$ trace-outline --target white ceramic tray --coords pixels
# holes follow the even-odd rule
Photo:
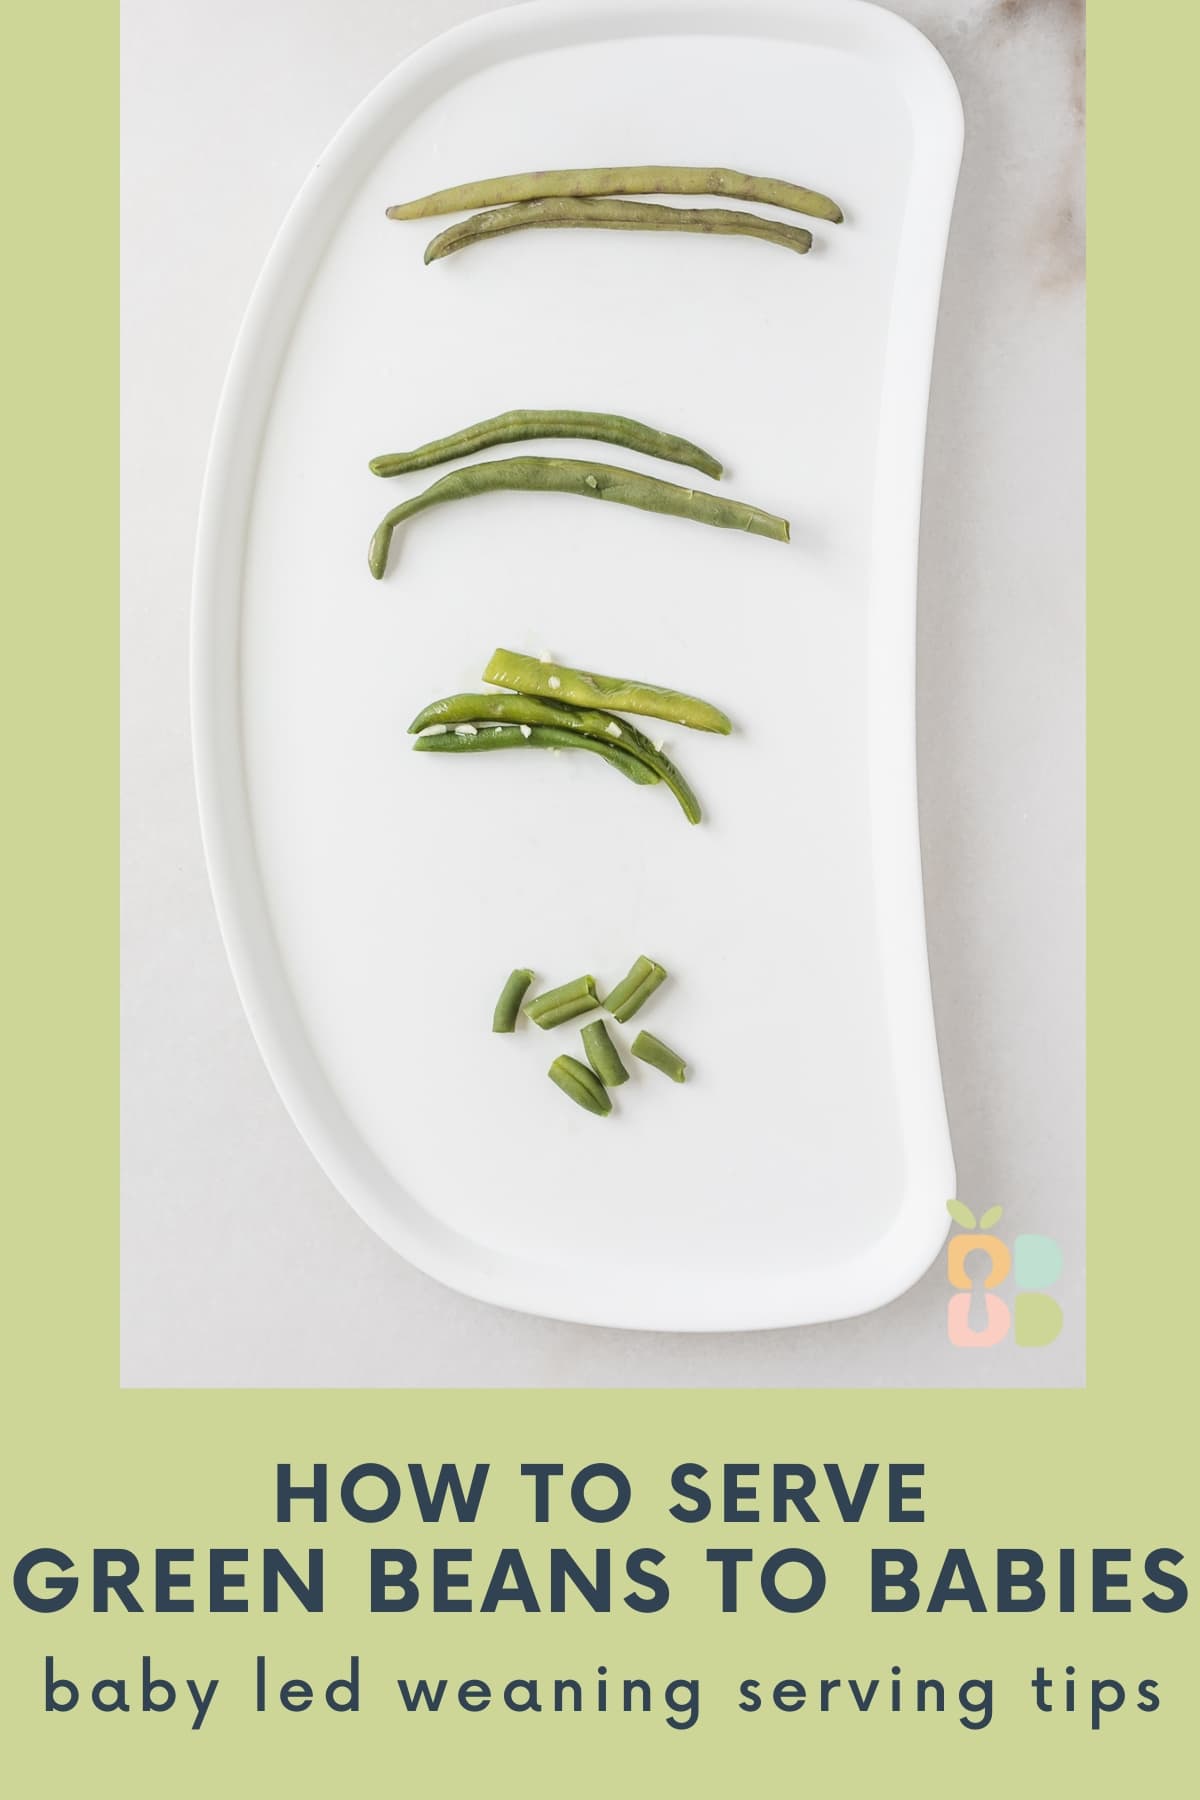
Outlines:
[[[422,1269],[465,1292],[514,1308],[605,1325],[694,1330],[779,1326],[847,1316],[885,1304],[924,1272],[942,1240],[954,1183],[926,970],[915,787],[913,622],[924,427],[940,277],[961,148],[960,102],[945,65],[911,26],[858,0],[606,0],[588,5],[539,0],[454,29],[388,75],[338,134],[296,201],[257,285],[221,402],[202,509],[194,604],[194,729],[201,817],[217,908],[239,990],[268,1067],[298,1127],[332,1180],[375,1230]],[[364,548],[381,512],[444,471],[384,484],[365,462],[513,406],[593,408],[631,414],[710,446],[727,464],[726,490],[792,519],[791,545],[558,496],[500,495],[423,515],[397,541],[386,581],[369,579]],[[387,203],[490,172],[641,161],[720,164],[793,179],[837,196],[848,214],[802,259],[761,241],[581,232],[524,233],[425,268],[427,225],[387,222]],[[690,828],[664,789],[633,788],[595,758],[574,754],[445,759],[409,755],[406,722],[426,700],[471,687],[497,644],[674,685],[716,700],[736,721],[732,738],[666,733],[708,816]],[[608,984],[644,951],[673,976],[637,1020],[686,1054],[693,1076],[682,1089],[639,1065],[604,1122],[576,1110],[545,1078],[552,1055],[579,1047],[574,1028],[493,1038],[489,1010],[510,966],[529,963],[549,985],[589,969]],[[556,444],[549,451],[630,461],[669,479],[688,475],[617,452]]]

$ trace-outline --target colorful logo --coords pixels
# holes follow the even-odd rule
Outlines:
[[[1005,1340],[1011,1334],[1017,1346],[1042,1347],[1054,1341],[1062,1330],[1063,1314],[1058,1301],[1044,1291],[1061,1276],[1063,1258],[1057,1240],[1041,1234],[1019,1234],[1011,1248],[991,1230],[1001,1219],[1003,1208],[991,1207],[979,1219],[957,1198],[946,1203],[951,1217],[964,1230],[950,1238],[947,1247],[947,1276],[955,1291],[947,1306],[948,1340],[957,1347],[989,1348]],[[995,1291],[1011,1274],[1016,1292],[1011,1305]]]

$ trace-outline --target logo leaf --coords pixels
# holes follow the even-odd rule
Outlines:
[[[1003,1206],[997,1205],[987,1210],[979,1221],[980,1228],[986,1230],[997,1224],[1003,1213]]]
[[[971,1210],[962,1202],[956,1199],[951,1199],[946,1204],[948,1213],[955,1222],[967,1229],[975,1229],[977,1222],[975,1216]]]

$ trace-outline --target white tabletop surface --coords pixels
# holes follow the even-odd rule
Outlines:
[[[132,1386],[1070,1386],[1084,1380],[1084,585],[1083,0],[893,0],[941,49],[963,92],[968,138],[943,295],[929,429],[920,576],[919,746],[922,835],[934,998],[960,1195],[976,1213],[1003,1205],[1002,1233],[1049,1232],[1064,1246],[1063,1334],[1051,1347],[964,1352],[945,1339],[945,1270],[938,1266],[890,1308],[840,1325],[698,1337],[609,1331],[525,1317],[462,1298],[421,1275],[378,1241],[333,1190],[296,1134],[257,1055],[229,976],[209,897],[192,791],[187,662],[190,574],[199,490],[219,388],[248,295],[283,213],[333,131],[388,67],[441,30],[490,7],[456,0],[123,0],[123,1031],[122,1380]]]

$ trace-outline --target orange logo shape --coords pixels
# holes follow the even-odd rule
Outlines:
[[[992,1234],[965,1232],[951,1239],[947,1247],[947,1272],[950,1283],[958,1289],[969,1290],[976,1284],[965,1268],[966,1257],[975,1251],[983,1251],[990,1257],[990,1268],[982,1284],[987,1290],[998,1286],[1009,1274],[1012,1264],[1011,1252],[1004,1242]]]

